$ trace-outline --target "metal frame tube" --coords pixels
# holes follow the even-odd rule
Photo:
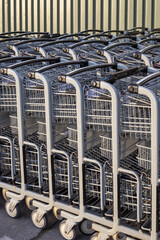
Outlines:
[[[68,154],[64,151],[53,149],[52,150],[53,153],[58,153],[66,156],[68,164],[68,196],[69,200],[71,200],[73,191],[72,186],[72,162]]]
[[[119,172],[124,173],[131,175],[132,175],[136,178],[137,182],[137,221],[140,222],[142,217],[142,184],[140,179],[137,173],[133,171],[125,169],[119,168],[119,170],[118,168]]]
[[[66,82],[67,84],[71,84],[75,87],[76,91],[76,100],[77,118],[77,122],[78,142],[78,156],[79,176],[79,207],[80,211],[78,216],[73,215],[73,214],[62,211],[61,212],[62,217],[66,218],[75,222],[80,222],[83,220],[85,208],[84,203],[83,183],[83,174],[84,148],[84,97],[83,90],[79,82],[75,79],[71,77],[67,76],[66,78]]]
[[[112,234],[112,235],[117,232],[118,227],[119,223],[118,202],[118,190],[119,192],[118,185],[118,177],[119,157],[119,144],[120,124],[120,113],[119,109],[120,105],[119,98],[117,93],[115,87],[110,84],[103,81],[101,82],[100,83],[100,88],[108,90],[110,92],[112,100],[112,144],[112,150],[113,154],[112,158],[113,168],[113,227],[111,230],[107,231],[107,234]]]
[[[38,160],[38,175],[39,187],[41,190],[43,182],[42,171],[42,158],[40,149],[36,144],[26,141],[22,142],[24,143],[24,145],[30,146],[35,148],[37,150]]]
[[[12,69],[7,69],[7,74],[13,76],[15,80],[16,86],[16,91],[17,109],[17,116],[18,134],[19,147],[20,155],[21,175],[21,191],[20,195],[17,195],[17,194],[13,196],[14,195],[10,192],[7,192],[7,196],[13,198],[18,201],[19,201],[23,200],[25,195],[24,194],[26,186],[25,181],[24,174],[25,168],[24,170],[23,153],[23,141],[24,137],[23,130],[23,87],[22,82],[18,75],[16,71]]]
[[[157,201],[157,191],[159,175],[159,105],[158,100],[156,96],[151,90],[146,88],[142,86],[138,86],[138,92],[139,94],[147,96],[150,100],[151,104],[151,183],[152,189],[151,187],[152,197],[151,216],[151,239],[158,240],[158,234],[159,236],[158,227],[158,222],[159,220],[157,214],[157,208],[159,203]]]
[[[96,160],[87,158],[85,156],[84,161],[85,162],[93,163],[99,166],[100,170],[100,183],[101,183],[100,187],[101,203],[101,211],[104,211],[105,205],[105,170],[100,162]]]
[[[51,209],[53,205],[53,191],[52,172],[52,166],[51,162],[52,148],[52,103],[51,88],[48,80],[43,74],[36,72],[35,75],[35,79],[41,80],[42,81],[44,86],[45,100],[45,117],[46,127],[47,145],[47,149],[48,163],[48,167],[49,185],[49,204],[45,205],[43,203],[43,209],[47,211]],[[33,203],[34,206],[38,207],[41,205],[39,201],[34,200]]]
[[[7,140],[10,144],[11,159],[11,175],[13,182],[14,180],[15,171],[15,167],[14,152],[14,146],[12,145],[14,145],[12,141],[9,137],[4,136],[0,136],[0,139],[5,140]],[[3,188],[3,183],[0,182],[0,186],[1,184]]]

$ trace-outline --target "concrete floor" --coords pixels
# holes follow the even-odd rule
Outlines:
[[[63,238],[60,233],[59,230],[59,223],[58,221],[55,225],[48,229],[42,230],[37,229],[33,224],[31,220],[31,213],[27,208],[23,202],[21,205],[21,217],[17,219],[13,219],[8,216],[5,210],[5,202],[2,197],[1,192],[0,194],[0,240],[63,240]],[[81,234],[77,239],[78,240],[89,240],[91,236],[85,236]]]

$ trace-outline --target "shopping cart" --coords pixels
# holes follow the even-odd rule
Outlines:
[[[132,95],[133,98],[130,99],[130,111],[122,113],[122,120],[121,129],[125,133],[126,119],[128,115],[132,124],[128,127],[130,134],[130,140],[133,136],[134,139],[138,137],[140,142],[136,143],[137,150],[133,152],[130,156],[127,156],[126,160],[120,161],[120,166],[127,167],[133,170],[141,177],[142,185],[141,193],[142,195],[142,224],[141,229],[145,231],[151,231],[151,239],[153,238],[152,235],[156,234],[156,231],[151,229],[151,224],[153,227],[154,221],[151,213],[154,211],[152,207],[153,201],[155,201],[155,196],[154,198],[151,186],[155,180],[155,187],[157,184],[156,180],[153,175],[153,169],[154,167],[151,160],[153,156],[151,150],[151,141],[153,146],[153,135],[154,137],[153,124],[154,112],[156,107],[152,105],[150,94],[151,94],[155,97],[155,94],[159,99],[159,85],[158,81],[159,77],[159,73],[155,73],[148,76],[138,81],[134,89],[139,88],[136,86],[145,86],[146,92],[150,92],[144,96]],[[124,105],[126,108],[126,103],[127,99],[126,98],[121,102],[122,112]],[[159,159],[159,151],[159,147],[157,147],[157,158]],[[158,216],[156,222],[157,226],[159,226],[159,219]],[[134,205],[130,198],[129,202],[133,207]],[[159,160],[156,161],[157,169],[159,164]],[[157,198],[159,195],[159,190],[157,190]],[[139,105],[139,101],[142,101],[140,107]],[[133,92],[130,87],[129,88],[130,92]],[[131,188],[127,187],[128,191]],[[137,91],[134,91],[136,95]],[[152,225],[151,222],[151,217],[152,219]],[[156,99],[152,101],[157,101]],[[134,129],[132,128],[134,124]],[[138,110],[137,107],[137,103],[138,105]],[[158,212],[158,206],[157,209]]]
[[[71,55],[72,59],[77,60],[84,59],[89,60],[91,64],[101,63],[105,63],[105,58],[98,56],[96,52],[102,50],[107,44],[108,46],[108,41],[104,40],[90,39],[92,40],[85,40],[78,43],[73,44],[68,48],[64,48],[63,51],[68,53]]]
[[[59,57],[63,60],[61,61],[67,61],[72,59],[70,55],[71,54],[69,54],[65,52],[64,54],[63,49],[63,48],[67,48],[74,43],[76,43],[80,41],[81,40],[73,39],[63,39],[61,40],[61,39],[54,42],[43,44],[37,48],[34,50],[36,50],[41,53],[43,57]]]
[[[21,184],[20,164],[19,151],[18,133],[17,122],[17,95],[15,82],[12,77],[1,76],[0,91],[0,97],[1,95],[0,102],[1,115],[0,132],[0,140],[1,158],[0,169],[1,175],[0,186],[3,190],[2,192],[5,199],[8,199],[6,195],[6,189],[19,193]],[[21,61],[25,61],[34,58],[28,57],[9,57],[0,60],[0,64],[1,68],[3,68],[11,64],[20,62]],[[3,74],[3,69],[2,72]]]
[[[84,196],[80,198],[80,212],[83,211],[81,208],[84,204],[86,211],[86,215],[92,212],[94,216],[101,215],[109,218],[113,218],[113,190],[112,167],[112,162],[106,161],[102,147],[102,141],[104,141],[104,136],[102,140],[102,134],[106,133],[109,134],[111,133],[111,108],[112,110],[111,99],[109,93],[103,90],[87,89],[85,96],[85,115],[86,117],[85,122],[86,126],[83,140],[84,142],[84,149],[86,157],[84,161],[87,161],[82,172],[85,173],[85,177],[80,175],[82,170],[79,171],[79,178],[84,179],[83,186],[84,186],[83,191]],[[72,80],[79,82],[83,86],[85,85],[90,86],[92,80],[98,80],[103,79],[104,75],[109,74],[107,67],[107,63],[102,65],[92,66],[81,69],[69,74],[65,77],[60,80],[64,81],[68,78],[68,82]],[[75,127],[69,128],[68,140],[71,148],[80,149],[80,144],[78,141],[78,135],[80,131],[77,124],[77,128]],[[128,196],[126,202],[124,201],[125,208],[123,208],[123,212],[127,215],[127,220],[130,220],[129,211],[126,211],[126,205],[127,205],[128,198],[137,199],[133,201],[136,202],[134,207],[136,212],[139,211],[138,206],[138,197],[135,195],[137,187],[137,178],[135,181],[135,175],[132,181],[133,192],[131,191],[132,195]],[[67,225],[71,224],[70,220],[74,221],[74,217],[63,213],[63,217],[69,216],[67,221]],[[105,174],[105,190],[102,191],[104,182],[103,183],[103,179]],[[89,223],[86,220],[82,225],[84,230],[84,225]],[[127,193],[122,194],[125,196],[129,194],[126,186]],[[60,230],[62,227],[65,223],[63,221],[63,225],[60,225]],[[81,214],[75,220],[80,219]],[[85,199],[83,203],[81,202],[83,198]],[[64,236],[64,232],[61,232],[63,236]],[[85,213],[83,213],[84,217],[85,219]],[[101,71],[102,75],[99,75]],[[81,169],[80,163],[78,163]],[[101,169],[105,169],[105,172]],[[137,213],[137,218],[139,217]],[[89,233],[91,230],[89,228]],[[80,185],[80,179],[79,182]]]
[[[143,48],[145,49],[140,50],[140,54],[141,58],[145,58],[144,57],[147,59],[146,64],[148,66],[152,66],[150,67],[158,68],[158,70],[160,66],[159,61],[160,63],[159,54],[160,48],[160,44],[154,44],[156,45],[151,45],[147,47]]]
[[[138,44],[135,42],[121,42],[117,43],[113,43],[106,47],[98,51],[97,52],[98,55],[103,56],[105,57],[107,62],[109,63],[116,62],[122,63],[129,67],[132,66],[134,66],[136,64],[142,65],[143,61],[141,60],[135,60],[135,57],[134,59],[133,54],[138,52]]]
[[[0,62],[1,71],[0,92],[0,107],[1,111],[0,132],[0,185],[3,195],[6,200],[6,210],[9,216],[16,217],[20,214],[19,204],[25,197],[27,206],[32,210],[32,222],[39,228],[44,228],[47,224],[48,214],[53,207],[54,216],[60,220],[65,219],[60,224],[60,231],[65,239],[75,239],[79,227],[83,233],[88,234],[96,233],[91,236],[91,240],[118,238],[119,233],[123,233],[125,239],[130,238],[146,240],[159,239],[159,130],[158,118],[159,116],[160,76],[158,69],[159,63],[159,39],[156,35],[157,29],[149,33],[149,29],[132,29],[125,32],[117,31],[118,37],[111,36],[114,31],[103,32],[94,30],[82,33],[61,36],[57,35],[53,37],[47,34],[44,38],[36,38],[39,33],[23,33],[15,37],[13,33],[5,34],[11,37],[0,42],[2,49],[2,58]],[[6,43],[10,43],[28,57],[5,57],[13,53],[6,50]],[[111,43],[97,39],[107,36]],[[28,36],[35,38],[23,41]],[[71,59],[88,59],[77,61]],[[86,41],[85,38],[92,39]]]
[[[8,38],[0,40],[0,47],[1,51],[6,52],[12,54],[13,54],[13,51],[9,50],[7,46],[7,44],[13,44],[19,41],[26,40],[24,39],[28,40],[28,38],[16,37],[10,37],[12,38]]]
[[[30,39],[22,41],[17,42],[13,44],[9,44],[7,45],[8,49],[12,50],[13,51],[14,51],[15,56],[35,56],[40,58],[41,56],[41,55],[38,51],[38,54],[36,50],[35,48],[36,48],[43,43],[54,42],[55,40],[51,38],[37,38],[35,39]]]

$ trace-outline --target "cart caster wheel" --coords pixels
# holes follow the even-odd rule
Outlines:
[[[59,208],[55,207],[53,207],[53,211],[54,215],[56,218],[57,219],[61,221],[62,219],[63,221],[63,217],[60,215],[61,211]]]
[[[4,200],[9,201],[10,199],[10,198],[6,196],[6,192],[9,190],[6,189],[2,189],[2,195],[4,199]]]
[[[83,220],[80,225],[80,230],[83,234],[88,235],[90,235],[94,233],[95,232],[92,228],[92,226],[91,221],[87,220]]]
[[[91,237],[90,240],[98,240],[98,237],[99,233],[98,232],[94,233]]]
[[[79,230],[77,225],[74,226],[68,234],[65,230],[65,228],[66,220],[64,220],[60,223],[59,228],[60,232],[64,239],[69,240],[75,240],[79,234]]]
[[[26,197],[25,201],[26,203],[26,205],[30,211],[31,209],[32,211],[36,209],[37,208],[32,205],[33,198],[29,197]]]
[[[7,214],[12,218],[18,218],[20,215],[20,206],[18,203],[12,211],[10,208],[10,202],[8,202],[10,201],[6,202],[5,207]]]
[[[40,221],[38,221],[37,210],[34,210],[31,214],[31,218],[33,223],[37,228],[42,229],[46,228],[47,226],[48,221],[46,213],[45,216],[44,214]]]

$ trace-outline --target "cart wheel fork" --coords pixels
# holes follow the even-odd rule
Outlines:
[[[71,231],[76,224],[75,222],[68,220],[66,220],[65,225],[65,229],[64,229],[67,234]]]
[[[39,223],[42,219],[43,217],[46,213],[46,211],[43,211],[39,209],[37,210],[36,211],[36,221]]]

